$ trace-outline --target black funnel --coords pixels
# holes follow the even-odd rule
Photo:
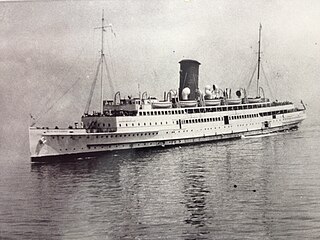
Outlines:
[[[199,67],[200,63],[199,62],[195,60],[186,59],[180,61],[180,73],[179,94],[179,99],[182,100],[182,90],[187,87],[191,90],[188,100],[195,100],[197,95],[198,88],[199,74]]]

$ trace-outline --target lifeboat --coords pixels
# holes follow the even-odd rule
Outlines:
[[[241,99],[240,98],[238,99],[226,99],[225,101],[227,105],[233,105],[240,104],[241,103]]]
[[[195,100],[184,100],[179,102],[181,107],[196,107],[197,105],[197,101]]]
[[[168,101],[160,101],[156,102],[153,102],[152,104],[152,108],[171,108],[172,106],[172,102]]]
[[[221,104],[221,100],[219,99],[209,99],[205,100],[205,105],[208,106],[217,106]]]
[[[262,101],[261,98],[247,98],[247,102],[250,103],[258,103]]]

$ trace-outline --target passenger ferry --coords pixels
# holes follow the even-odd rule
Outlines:
[[[113,100],[103,100],[103,91],[101,91],[101,108],[99,112],[88,113],[94,88],[97,79],[96,75],[85,112],[82,117],[80,127],[77,123],[74,128],[62,129],[52,129],[33,127],[29,128],[30,149],[32,162],[47,161],[54,159],[64,159],[69,156],[73,158],[94,155],[103,152],[156,147],[177,146],[197,143],[239,138],[249,136],[254,136],[297,129],[300,123],[306,118],[305,107],[297,108],[290,102],[273,102],[264,96],[263,90],[259,85],[261,26],[259,32],[258,72],[257,81],[257,96],[253,98],[248,97],[244,88],[236,91],[236,97],[231,97],[231,89],[220,90],[214,85],[205,87],[204,93],[199,90],[198,81],[200,62],[190,59],[184,59],[180,61],[180,80],[178,90],[171,90],[164,94],[163,100],[148,96],[146,92],[135,98],[121,98],[120,93],[116,93]],[[98,71],[102,72],[105,59],[102,42],[101,56]],[[102,17],[102,37],[106,27]]]

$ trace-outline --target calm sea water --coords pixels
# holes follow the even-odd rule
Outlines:
[[[48,164],[30,164],[28,154],[20,158],[13,158],[7,155],[0,160],[0,239],[7,239],[189,239],[320,239],[320,164],[319,153],[320,125],[306,122],[299,131],[260,138],[252,138],[182,147],[115,154],[107,154],[91,160]]]

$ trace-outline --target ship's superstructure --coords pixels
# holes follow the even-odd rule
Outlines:
[[[250,136],[297,129],[300,123],[306,118],[305,107],[297,108],[290,102],[272,102],[264,96],[260,96],[262,90],[259,86],[259,73],[257,80],[257,95],[254,99],[247,96],[245,89],[236,90],[236,97],[232,98],[230,89],[223,90],[214,86],[206,86],[204,92],[199,91],[199,62],[191,59],[180,60],[180,81],[178,90],[171,90],[165,93],[162,101],[153,97],[149,97],[146,92],[136,98],[121,98],[119,91],[112,100],[101,100],[101,111],[89,113],[89,108],[92,95],[92,91],[80,126],[70,129],[47,129],[30,127],[29,132],[31,161],[41,161],[58,157],[96,154],[100,152],[152,147],[160,147],[189,144]],[[99,65],[103,67],[104,57],[102,47]],[[259,33],[259,54],[258,61],[260,66],[260,47],[261,27]],[[104,31],[104,25],[102,25],[102,35]]]

